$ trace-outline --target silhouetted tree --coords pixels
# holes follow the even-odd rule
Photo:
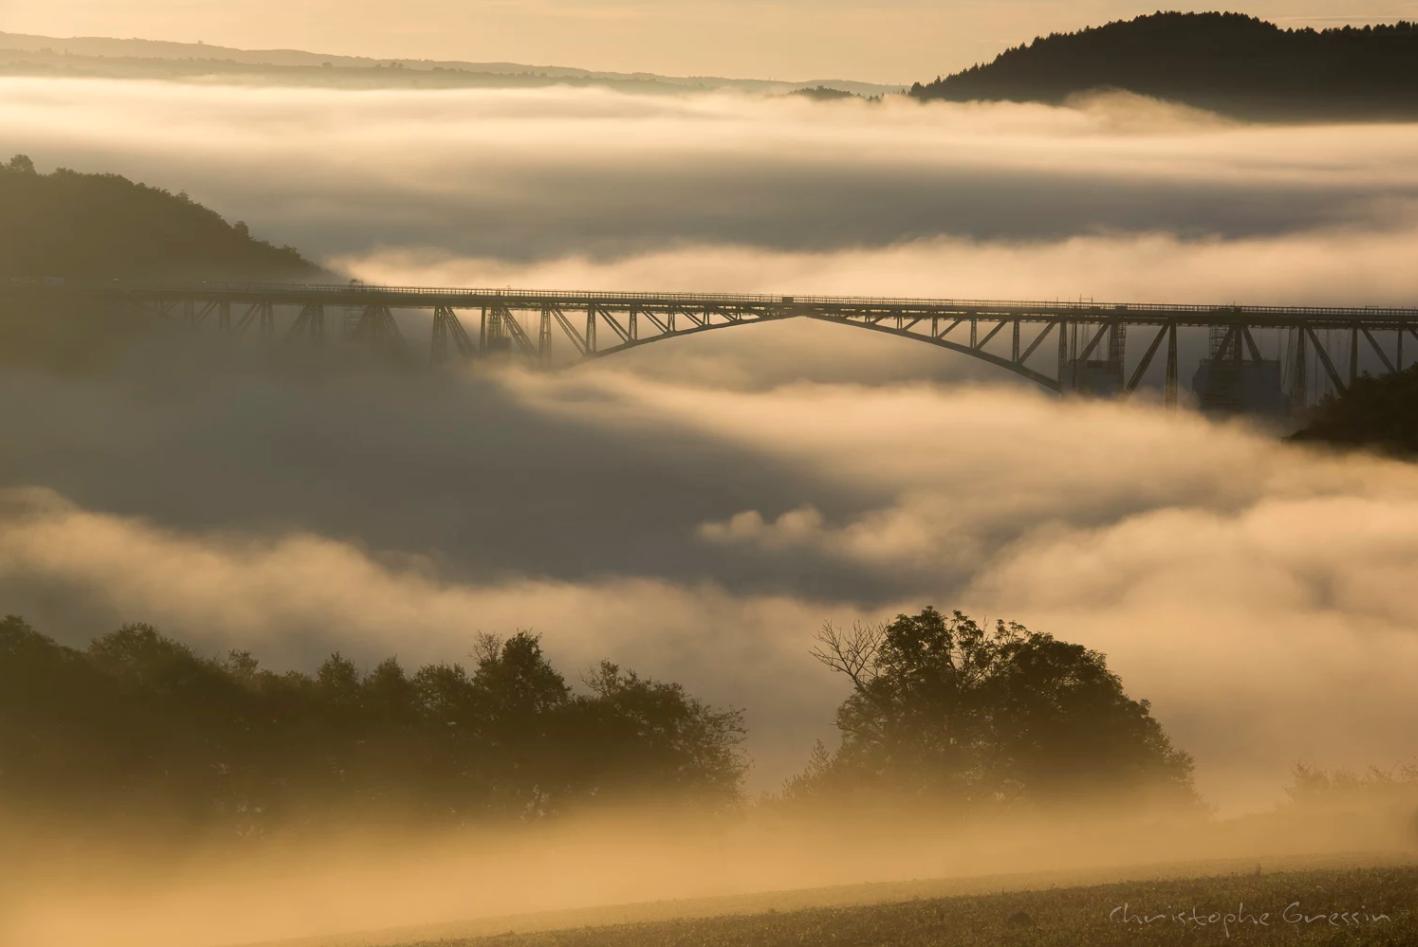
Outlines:
[[[582,754],[596,793],[611,795],[615,792],[663,793],[666,788],[718,806],[735,801],[746,766],[738,749],[745,732],[741,710],[717,710],[687,695],[681,685],[648,680],[605,661],[585,678],[591,694],[578,698],[573,707],[578,731],[589,735],[585,745],[599,748],[595,755]]]
[[[984,628],[958,611],[948,617],[928,607],[915,616],[902,615],[884,626],[859,626],[846,633],[825,625],[814,656],[851,680],[853,690],[836,714],[842,743],[834,754],[819,746],[806,772],[788,786],[790,796],[864,790],[965,803],[1025,803],[1047,805],[1120,797],[1191,801],[1191,758],[1173,748],[1144,701],[1130,699],[1100,653],[1007,622]]]

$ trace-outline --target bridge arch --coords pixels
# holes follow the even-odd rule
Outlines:
[[[1061,392],[1061,386],[1058,380],[1019,362],[980,348],[903,327],[820,315],[752,319],[737,321],[714,322],[623,341],[616,345],[586,352],[583,357],[587,360],[596,359],[652,344],[707,332],[737,327],[787,321],[794,318],[808,318],[814,321],[866,330],[932,345],[974,358],[1022,377],[1051,392]]]

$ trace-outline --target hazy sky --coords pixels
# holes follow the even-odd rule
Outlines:
[[[204,42],[254,48],[291,47],[338,53],[536,63],[673,74],[713,74],[795,79],[832,77],[901,82],[924,79],[994,55],[1001,49],[1054,30],[1069,30],[1156,10],[1157,0],[883,0],[874,4],[829,0],[506,0],[0,0],[0,29],[54,35],[100,35]],[[1235,0],[1222,6],[1294,26],[1418,17],[1415,0]],[[1214,9],[1217,3],[1163,5],[1175,9]]]

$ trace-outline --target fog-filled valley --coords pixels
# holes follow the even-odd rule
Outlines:
[[[1132,400],[1060,397],[943,349],[800,318],[677,340],[550,372],[494,361],[404,371],[358,360],[278,358],[173,328],[123,337],[102,360],[57,364],[12,346],[0,374],[0,609],[76,650],[127,623],[145,622],[205,659],[249,651],[268,670],[314,675],[333,651],[364,675],[393,655],[405,666],[477,663],[478,636],[530,632],[576,694],[601,660],[671,683],[713,708],[742,710],[743,816],[575,811],[552,825],[386,826],[374,818],[272,839],[123,842],[47,822],[0,827],[33,848],[36,867],[14,930],[31,944],[95,942],[94,918],[112,943],[195,944],[196,917],[227,917],[212,944],[453,921],[462,917],[821,885],[1206,859],[1412,849],[1418,829],[1365,802],[1313,835],[1294,810],[1295,768],[1398,771],[1413,761],[1418,663],[1418,466],[1404,459],[1288,442],[1288,423],[1164,408],[1152,376]],[[187,196],[278,246],[290,245],[341,282],[404,285],[1283,305],[1413,306],[1418,300],[1418,124],[1251,124],[1127,93],[1087,95],[1063,106],[784,98],[724,92],[640,95],[597,88],[368,90],[0,76],[0,157],[23,151],[39,169],[113,173]],[[814,815],[776,809],[784,785],[840,740],[838,709],[855,685],[811,654],[822,625],[868,627],[929,606],[1032,628],[1096,652],[1193,762],[1197,807],[1158,815],[1145,842],[1088,811],[949,833],[938,811],[825,836]],[[1184,341],[1184,381],[1206,345],[1204,330]],[[422,346],[427,314],[398,314]],[[1282,337],[1263,335],[1267,357],[1279,357]]]

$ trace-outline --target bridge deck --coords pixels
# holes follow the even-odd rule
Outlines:
[[[1140,324],[1216,325],[1243,322],[1255,326],[1310,323],[1316,326],[1418,324],[1418,308],[1372,307],[1264,306],[1227,304],[1122,303],[1087,300],[1013,300],[666,292],[618,292],[336,284],[238,283],[143,284],[117,282],[68,285],[62,289],[147,299],[190,299],[346,306],[380,305],[395,308],[465,308],[491,306],[535,310],[545,307],[579,309],[593,306],[618,312],[640,308],[753,312],[756,316],[774,318],[815,315],[844,317],[873,314],[912,316],[999,316],[1030,321],[1047,321],[1060,318]]]

